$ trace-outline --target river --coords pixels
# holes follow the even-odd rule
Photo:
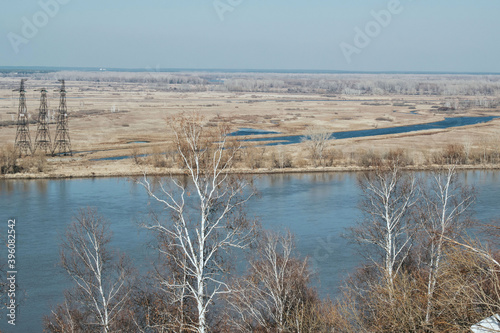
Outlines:
[[[492,116],[481,116],[477,117],[458,117],[446,118],[442,121],[412,125],[392,127],[387,127],[363,130],[348,131],[331,133],[328,140],[339,139],[345,139],[376,136],[398,134],[420,131],[429,130],[453,128],[485,123],[489,122],[500,117]],[[297,144],[307,139],[306,135],[295,135],[279,136],[281,133],[277,132],[248,128],[240,128],[240,129],[228,135],[236,137],[243,136],[248,137],[240,141],[244,142],[254,142],[252,143],[265,142],[264,146],[271,146]],[[132,158],[131,154],[130,155],[118,156],[94,159],[90,161],[103,161],[120,160]],[[250,137],[257,135],[264,135],[278,134],[278,136],[266,137]],[[147,141],[136,141],[131,143],[147,143]],[[144,154],[139,157],[149,156]],[[83,151],[74,153],[85,153]],[[96,150],[89,152],[98,152]]]
[[[157,204],[148,205],[148,198],[143,188],[124,178],[101,178],[96,179],[38,180],[0,180],[0,210],[1,214],[0,233],[5,239],[8,218],[16,218],[17,279],[18,289],[16,300],[21,302],[17,314],[17,322],[15,327],[8,325],[4,309],[0,318],[0,330],[8,332],[40,332],[42,317],[49,314],[52,307],[62,300],[63,290],[73,285],[68,277],[57,265],[59,261],[59,245],[65,229],[79,209],[89,206],[98,208],[99,212],[110,221],[113,237],[112,245],[131,256],[138,270],[144,273],[150,268],[154,252],[147,244],[152,237],[139,225],[149,219],[148,210],[161,208]],[[254,182],[261,195],[253,198],[249,204],[249,215],[258,218],[265,229],[280,230],[290,229],[295,235],[298,253],[303,256],[308,256],[315,274],[314,282],[322,296],[335,296],[342,281],[361,261],[360,255],[342,236],[346,228],[353,225],[359,218],[358,204],[359,194],[355,173],[316,173],[312,174],[282,174],[261,176]],[[500,171],[469,171],[459,174],[465,183],[477,186],[478,198],[475,208],[477,218],[485,222],[500,216]],[[1,250],[0,263],[7,263],[7,249]]]

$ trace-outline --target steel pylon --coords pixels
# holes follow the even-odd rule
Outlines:
[[[58,80],[61,82],[60,95],[60,100],[59,107],[57,115],[57,124],[56,131],[52,153],[55,154],[72,155],[71,147],[71,143],[69,133],[68,116],[66,103],[66,99],[65,80]]]
[[[52,152],[52,148],[50,134],[49,129],[48,118],[47,93],[47,89],[41,89],[41,95],[38,119],[37,129],[34,148],[33,153],[34,153],[38,150],[44,151],[46,153]]]
[[[27,79],[22,79],[21,81],[20,88],[12,91],[19,91],[19,102],[17,124],[17,129],[16,134],[15,145],[16,149],[19,149],[19,153],[22,157],[23,154],[27,155],[32,152],[32,148],[30,135],[29,128],[29,115],[27,111],[25,91],[25,86],[24,84]]]

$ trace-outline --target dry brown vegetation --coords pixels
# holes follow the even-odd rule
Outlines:
[[[48,167],[47,156],[42,152],[38,152],[31,156],[25,156],[22,158],[19,157],[19,151],[12,145],[8,145],[1,148],[0,153],[0,174],[32,173],[43,173],[48,171]]]
[[[396,277],[391,288],[376,279],[380,273],[368,267],[359,270],[348,283],[341,299],[336,305],[337,312],[335,326],[338,332],[470,332],[470,327],[485,318],[492,316],[500,310],[500,303],[498,267],[493,261],[457,245],[447,244],[445,251],[446,256],[443,262],[432,304],[431,319],[426,322],[426,311],[428,300],[426,292],[427,288],[427,270],[414,266],[410,266]],[[498,258],[491,254],[491,258]],[[480,247],[479,243],[473,246]]]
[[[28,88],[45,87],[50,91],[57,87],[57,78],[66,78],[70,116],[70,134],[75,154],[73,158],[49,158],[44,172],[37,172],[35,168],[21,177],[49,177],[130,175],[139,174],[146,167],[151,167],[150,172],[165,174],[176,172],[175,156],[169,156],[172,134],[166,125],[166,118],[180,112],[199,112],[207,118],[206,127],[225,123],[232,131],[242,127],[276,131],[284,135],[306,135],[313,129],[316,134],[407,125],[432,122],[455,116],[499,116],[498,103],[500,82],[497,76],[306,74],[238,73],[182,73],[59,72],[55,73],[3,73],[0,80],[0,140],[4,144],[13,144],[16,129],[14,125],[17,109],[17,96],[11,91],[18,86],[20,77],[29,77]],[[479,167],[497,165],[500,127],[498,119],[488,123],[457,128],[372,137],[328,141],[316,148],[311,147],[312,140],[290,146],[254,147],[249,143],[249,151],[243,154],[235,167],[244,172],[252,170],[256,172],[313,170],[319,168],[346,169],[372,166],[375,161],[402,148],[414,168],[422,168],[452,160],[466,158],[459,164]],[[39,95],[30,90],[27,95],[31,123],[36,117]],[[49,96],[49,116],[54,127],[54,111],[57,107],[57,93]],[[99,161],[94,159],[129,155],[130,159]],[[448,149],[448,145],[457,145],[452,150]]]
[[[336,306],[337,312],[335,326],[339,332],[469,332],[472,325],[498,312],[500,304],[497,252],[497,247],[486,249],[478,241],[472,242],[467,234],[471,224],[470,208],[474,201],[474,191],[457,181],[455,165],[442,170],[423,180],[417,188],[410,174],[399,174],[399,166],[380,164],[380,171],[363,177],[360,184],[363,191],[365,220],[359,227],[353,229],[353,236],[366,251],[369,260],[347,281],[342,295]],[[486,231],[490,233],[499,229],[489,226]]]

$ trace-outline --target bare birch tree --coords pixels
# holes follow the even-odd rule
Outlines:
[[[170,239],[170,249],[162,254],[168,256],[181,274],[171,273],[169,277],[162,280],[162,287],[175,291],[179,299],[194,299],[197,317],[195,324],[183,327],[203,333],[208,330],[207,314],[219,295],[230,292],[230,288],[225,280],[228,272],[225,263],[228,252],[233,248],[246,248],[253,237],[254,225],[247,220],[243,210],[244,206],[254,193],[247,179],[230,173],[233,161],[239,147],[227,148],[227,137],[228,129],[224,127],[209,128],[204,125],[204,119],[197,115],[182,115],[169,120],[170,127],[175,137],[175,145],[188,179],[184,181],[170,177],[166,183],[160,182],[156,190],[145,176],[141,183],[152,198],[164,206],[171,216],[167,221],[156,220],[148,228]]]
[[[360,207],[365,216],[365,220],[358,227],[351,230],[355,239],[361,243],[375,246],[382,258],[382,263],[371,254],[370,259],[382,270],[389,289],[392,290],[394,283],[394,278],[400,269],[404,260],[408,255],[411,248],[414,229],[410,221],[410,211],[415,204],[417,188],[415,178],[413,174],[403,172],[400,167],[396,159],[387,165],[380,165],[375,171],[363,174],[358,182],[363,193]]]
[[[108,224],[99,216],[94,209],[82,210],[73,223],[67,230],[65,239],[61,246],[61,265],[76,283],[76,288],[65,295],[65,302],[58,310],[53,312],[53,317],[46,320],[46,328],[64,327],[68,328],[82,326],[88,327],[90,331],[110,332],[116,330],[117,319],[122,315],[130,293],[130,286],[129,282],[131,270],[125,257],[112,252],[109,248],[109,243],[111,239],[111,235]],[[80,318],[78,323],[74,321],[76,317]]]
[[[443,254],[443,249],[446,239],[453,238],[460,234],[470,222],[468,211],[475,199],[474,192],[459,182],[457,178],[456,167],[457,166],[453,165],[442,171],[434,172],[429,189],[424,191],[423,196],[423,209],[421,218],[424,223],[426,233],[429,240],[427,245],[429,261],[429,266],[427,286],[427,303],[425,319],[427,326],[430,322],[432,311],[433,298],[440,270],[440,265]]]
[[[468,164],[470,163],[471,153],[472,153],[473,143],[471,138],[467,136],[466,138],[465,136],[463,143],[465,155],[465,163]]]
[[[328,145],[328,141],[332,138],[332,133],[315,127],[308,127],[304,136],[303,141],[307,146],[311,154],[312,159],[314,160],[315,166],[319,165],[323,165],[324,161],[324,157],[325,151]]]
[[[134,301],[135,325],[140,332],[196,332],[197,314],[197,304],[193,297],[189,297],[188,289],[188,279],[192,285],[196,282],[187,273],[186,269],[187,259],[178,246],[175,239],[169,234],[161,232],[156,232],[158,244],[157,249],[161,259],[155,266],[155,270],[141,287],[136,291]],[[154,214],[152,226],[163,224],[158,215]]]
[[[152,274],[147,278],[143,278],[139,287],[135,288],[131,300],[130,312],[133,324],[131,331],[143,333],[192,332],[193,323],[196,318],[194,314],[196,307],[192,306],[194,302],[183,297],[181,290],[173,290],[162,286],[158,286],[158,281],[163,282],[167,277],[157,271],[157,276]]]
[[[299,332],[306,331],[323,332],[330,331],[330,321],[322,316],[328,303],[323,304],[317,297],[315,291],[308,287],[310,272],[306,260],[302,260],[294,256],[294,244],[292,234],[281,235],[271,232],[266,232],[256,247],[255,254],[249,263],[248,273],[234,282],[234,291],[227,298],[231,314],[233,330],[240,332],[253,332],[257,331],[276,332]]]
[[[237,314],[236,326],[239,331],[250,332],[257,327],[269,329],[275,329],[278,333],[286,330],[287,309],[291,302],[296,301],[294,292],[295,284],[302,282],[297,279],[291,279],[292,274],[303,275],[306,268],[306,263],[298,263],[292,256],[292,235],[280,236],[276,234],[267,233],[259,244],[257,250],[258,254],[255,260],[250,261],[249,277],[236,282],[238,292],[230,296],[230,304]]]
[[[73,333],[90,331],[85,329],[85,315],[75,307],[75,303],[71,299],[71,295],[67,292],[65,292],[64,301],[51,311],[51,316],[46,316],[44,319],[44,327],[46,331],[54,333]]]

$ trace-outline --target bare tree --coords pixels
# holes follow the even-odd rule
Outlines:
[[[188,279],[191,284],[195,284],[194,280],[187,272],[187,259],[178,246],[175,239],[170,234],[162,232],[156,232],[158,243],[159,260],[155,267],[155,271],[135,293],[134,300],[135,325],[140,332],[195,332],[197,325],[197,304],[194,298],[189,296],[188,287]],[[154,225],[162,225],[158,215],[153,214]]]
[[[359,181],[360,186],[363,193],[360,207],[365,216],[365,220],[358,227],[351,230],[354,238],[361,243],[375,246],[376,252],[382,256],[382,262],[373,256],[369,258],[383,271],[385,280],[391,290],[394,284],[394,278],[400,269],[404,260],[408,255],[411,248],[414,229],[410,221],[410,210],[415,205],[417,188],[415,178],[413,174],[402,172],[397,160],[393,160],[386,165],[380,165],[375,171],[363,174]]]
[[[296,280],[291,280],[290,276],[295,273],[302,275],[306,267],[305,262],[296,267],[292,256],[292,234],[283,237],[269,233],[264,236],[264,240],[259,244],[257,260],[250,262],[250,274],[247,278],[237,282],[238,293],[234,293],[231,298],[231,304],[242,321],[237,323],[241,331],[251,331],[257,325],[270,329],[275,328],[279,332],[283,332],[286,328],[287,306],[294,301],[294,283],[301,283]],[[294,268],[298,268],[298,272],[293,272]]]
[[[159,189],[155,190],[146,177],[141,183],[152,198],[162,204],[171,215],[170,220],[163,222],[157,219],[148,228],[164,235],[170,242],[170,249],[163,254],[170,258],[181,274],[173,273],[162,281],[162,287],[177,291],[178,298],[194,299],[197,314],[196,323],[187,327],[201,333],[208,330],[207,313],[219,295],[230,292],[230,288],[226,282],[227,268],[225,261],[229,250],[235,248],[246,248],[253,237],[254,225],[246,219],[243,208],[254,192],[249,186],[247,179],[230,173],[232,164],[239,147],[228,149],[226,144],[228,129],[224,127],[210,128],[204,126],[204,119],[197,115],[183,115],[168,120],[175,137],[175,145],[188,179],[183,181],[170,176],[166,183],[158,183]]]
[[[470,159],[473,146],[473,143],[470,137],[466,136],[468,137],[465,137],[463,143],[465,155],[465,163],[468,164],[470,163]]]
[[[276,150],[276,155],[274,152],[272,155],[273,164],[272,162],[274,168],[277,168],[282,169],[291,167],[292,165],[291,159],[289,155],[282,147],[283,146],[279,146]]]
[[[425,323],[429,324],[432,311],[433,298],[440,270],[440,264],[443,254],[443,248],[445,244],[445,239],[455,238],[458,235],[465,229],[470,221],[468,211],[475,199],[474,192],[460,183],[457,179],[456,166],[453,165],[442,171],[435,172],[429,189],[424,191],[423,196],[423,202],[424,208],[421,217],[425,227],[424,229],[429,240],[427,245],[429,261],[429,267],[427,287],[427,305],[426,310]]]
[[[166,288],[162,286],[165,276],[158,274],[158,276],[151,275],[148,278],[144,277],[138,287],[134,288],[134,292],[131,296],[130,313],[133,324],[132,330],[143,333],[186,332],[191,332],[196,331],[192,328],[196,318],[194,314],[196,311],[196,306],[190,306],[195,302],[184,297],[178,297],[178,295],[182,295],[180,291]],[[160,284],[158,287],[158,279],[160,279]]]
[[[324,304],[317,298],[315,293],[308,285],[310,278],[310,274],[306,260],[301,260],[294,256],[294,244],[292,235],[288,233],[282,236],[271,232],[266,232],[258,243],[254,257],[249,263],[250,267],[246,276],[238,279],[234,282],[234,291],[227,298],[232,313],[231,320],[234,329],[240,332],[250,332],[261,331],[272,332],[295,332],[310,331],[319,332],[328,331],[328,320],[320,319]]]
[[[481,163],[486,165],[489,161],[489,153],[491,140],[489,135],[487,135],[483,134],[479,139],[478,141],[481,152]]]
[[[499,270],[500,266],[498,254],[484,246],[479,242],[468,239],[457,241],[446,237],[448,242],[447,255],[443,259],[441,278],[442,290],[436,297],[437,301],[434,303],[438,306],[439,312],[438,323],[447,323],[447,330],[469,332],[472,325],[478,328],[477,323],[487,317],[498,314],[500,310],[500,279]],[[498,330],[483,328],[485,332],[495,332]]]
[[[307,128],[304,136],[303,141],[308,148],[311,154],[312,159],[314,160],[315,166],[319,165],[323,165],[324,161],[324,154],[328,144],[328,142],[332,137],[332,133],[312,126]]]
[[[61,246],[61,265],[76,283],[76,290],[66,293],[65,303],[53,312],[53,317],[46,320],[46,328],[59,327],[62,323],[66,323],[66,327],[75,327],[75,317],[79,317],[83,322],[78,323],[84,326],[97,328],[102,332],[110,332],[116,329],[117,319],[122,315],[130,293],[130,276],[131,270],[125,257],[112,252],[109,248],[109,243],[111,239],[111,234],[108,224],[92,208],[81,211],[67,230],[65,239]]]
[[[14,145],[7,145],[0,148],[0,174],[16,173],[20,171],[20,167],[18,164],[18,153],[19,153]]]
[[[64,302],[51,311],[51,317],[44,317],[44,325],[45,329],[49,332],[58,333],[73,333],[89,331],[85,329],[85,316],[81,311],[77,309],[74,303],[71,299],[71,297],[66,291],[65,295]]]

